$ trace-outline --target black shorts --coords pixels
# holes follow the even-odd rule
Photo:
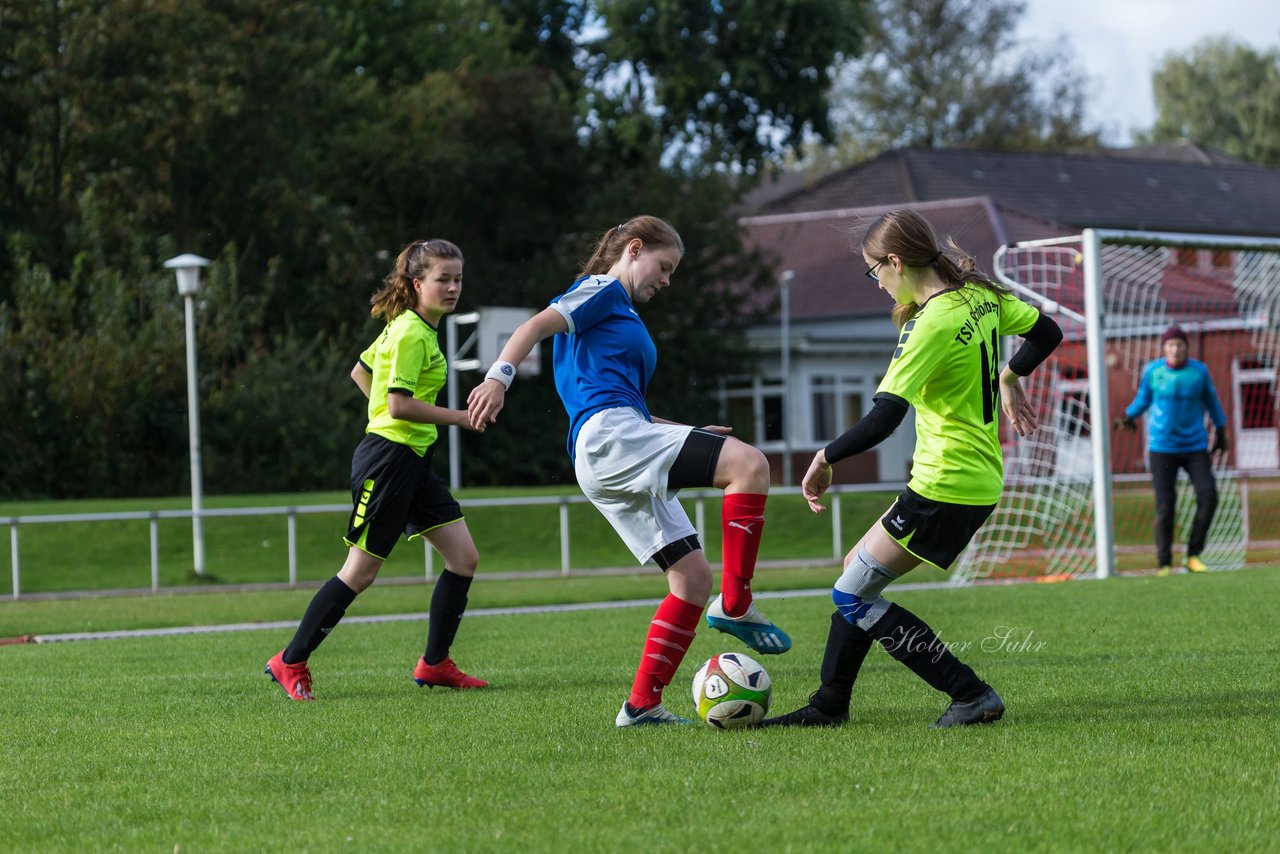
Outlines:
[[[344,541],[375,557],[385,560],[402,534],[411,538],[463,518],[462,511],[443,480],[431,468],[434,446],[421,457],[410,447],[375,434],[366,434],[352,457],[352,478],[353,509]]]
[[[993,511],[996,505],[965,505],[935,501],[924,497],[907,488],[881,520],[881,525],[890,536],[911,554],[945,571],[968,545],[974,535]]]

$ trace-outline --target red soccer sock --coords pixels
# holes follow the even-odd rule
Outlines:
[[[722,577],[721,592],[724,611],[729,616],[741,616],[750,607],[752,600],[750,583],[754,573],[764,522],[764,511],[767,495],[746,493],[725,494],[722,507]]]
[[[669,593],[659,606],[651,623],[628,702],[635,708],[647,708],[661,702],[663,688],[669,684],[692,642],[703,611],[703,605],[687,602]]]

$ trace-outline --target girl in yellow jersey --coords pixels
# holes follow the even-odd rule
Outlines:
[[[460,509],[443,480],[430,468],[439,425],[473,429],[466,411],[438,407],[434,400],[446,381],[447,365],[436,338],[440,320],[455,309],[462,287],[463,255],[456,245],[442,239],[410,243],[398,256],[395,268],[372,299],[372,315],[388,322],[383,332],[361,355],[350,376],[368,399],[368,427],[352,461],[353,508],[345,540],[350,549],[342,569],[315,594],[290,644],[267,662],[265,670],[293,700],[313,700],[308,658],[339,621],[356,596],[372,584],[401,534],[411,539],[423,535],[444,560],[445,568],[435,585],[430,607],[427,646],[412,675],[418,685],[479,689],[488,683],[459,671],[448,653],[466,607],[468,591],[478,563],[478,553]]]
[[[994,508],[1004,483],[997,416],[1002,411],[1021,437],[1037,428],[1037,413],[1019,384],[1059,345],[1062,335],[1058,325],[977,269],[974,261],[952,241],[944,252],[928,222],[911,210],[894,210],[877,218],[869,227],[861,246],[867,274],[896,302],[892,315],[900,333],[889,367],[875,395],[873,409],[852,428],[816,454],[802,482],[803,495],[815,513],[825,509],[819,501],[832,482],[832,463],[874,447],[892,433],[912,406],[916,412],[916,445],[908,488],[846,556],[844,570],[831,591],[835,606],[821,670],[821,685],[804,708],[764,721],[765,725],[833,726],[847,721],[855,678],[874,639],[932,687],[947,693],[953,702],[933,726],[945,727],[995,721],[1003,715],[1005,705],[997,693],[956,657],[918,616],[880,596],[886,586],[923,562],[947,570]],[[1006,335],[1020,335],[1025,341],[1003,369],[999,368],[999,340]]]

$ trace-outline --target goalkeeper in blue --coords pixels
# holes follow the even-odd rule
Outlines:
[[[868,227],[861,246],[867,273],[896,303],[891,315],[900,333],[890,364],[874,396],[872,409],[853,427],[816,454],[802,482],[803,495],[815,513],[826,510],[820,501],[832,482],[832,464],[871,449],[891,435],[913,406],[916,413],[916,443],[908,486],[846,556],[843,571],[832,589],[834,605],[818,688],[804,708],[761,722],[765,726],[837,726],[848,720],[855,679],[874,641],[933,688],[948,694],[950,705],[932,726],[948,727],[997,721],[1006,710],[1000,695],[952,653],[920,617],[882,596],[887,586],[922,563],[947,570],[997,505],[1004,481],[998,420],[1001,410],[1021,437],[1038,428],[1037,412],[1020,384],[1062,341],[1059,326],[977,269],[975,261],[953,242],[941,249],[931,225],[913,210],[894,210],[879,217]],[[1020,335],[1025,341],[1002,370],[999,366],[999,340],[1006,335]]]
[[[1200,558],[1217,508],[1218,497],[1210,453],[1225,455],[1229,449],[1225,415],[1207,366],[1201,361],[1188,358],[1187,334],[1175,324],[1162,334],[1163,357],[1148,363],[1143,371],[1135,398],[1115,422],[1115,428],[1133,430],[1137,418],[1147,413],[1149,466],[1155,495],[1155,529],[1158,575],[1169,575],[1172,570],[1172,545],[1176,505],[1176,485],[1179,468],[1188,472],[1196,496],[1196,512],[1188,540],[1185,566],[1190,573],[1206,572],[1208,568]],[[1206,412],[1214,425],[1214,440],[1211,451],[1205,423]]]

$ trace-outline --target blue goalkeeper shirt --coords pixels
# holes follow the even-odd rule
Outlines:
[[[1149,451],[1174,454],[1207,451],[1208,437],[1203,413],[1208,412],[1214,425],[1219,428],[1225,425],[1226,417],[1218,398],[1209,370],[1202,361],[1191,359],[1178,368],[1170,367],[1163,357],[1149,363],[1144,369],[1135,399],[1124,411],[1131,420],[1151,409],[1147,421]]]
[[[578,278],[568,291],[552,300],[551,304],[566,320],[568,330],[553,337],[553,370],[556,387],[570,420],[567,448],[571,458],[575,456],[576,437],[585,421],[597,412],[614,407],[635,407],[649,420],[653,420],[645,402],[647,386],[656,368],[658,350],[622,284],[615,278],[603,275],[591,275]]]

